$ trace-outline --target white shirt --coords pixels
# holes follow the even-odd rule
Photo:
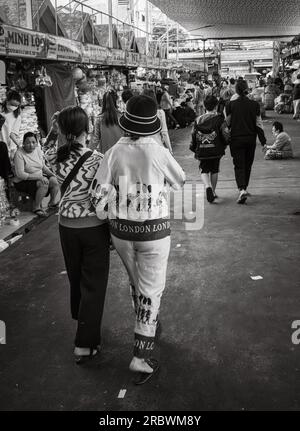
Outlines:
[[[0,140],[6,143],[8,148],[9,153],[13,153],[16,151],[17,147],[15,143],[11,140],[10,135],[12,133],[19,134],[22,119],[20,114],[17,118],[14,116],[14,112],[10,112],[6,113],[5,112],[1,112],[1,116],[5,117],[5,123],[4,123],[0,132]]]
[[[43,154],[40,148],[36,147],[32,153],[27,153],[22,147],[17,150],[14,158],[15,170],[16,175],[15,182],[18,182],[24,180],[28,180],[30,175],[43,176],[43,169],[45,164]]]
[[[161,219],[169,216],[169,191],[170,185],[175,189],[181,188],[185,181],[185,173],[177,162],[167,149],[158,144],[152,137],[142,137],[135,142],[128,137],[123,137],[106,153],[93,181],[90,191],[92,202],[96,209],[97,216],[103,220],[107,215],[111,219],[118,218],[137,221]],[[119,191],[119,204],[116,204],[117,191]]]

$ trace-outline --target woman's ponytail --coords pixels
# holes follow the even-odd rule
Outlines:
[[[78,155],[80,154],[80,150],[83,146],[77,142],[76,141],[76,137],[73,135],[68,134],[66,137],[67,143],[60,147],[57,152],[57,161],[58,163],[62,162],[66,160],[70,157],[71,153],[76,153],[74,154]]]
[[[67,107],[60,112],[58,116],[58,124],[61,131],[65,137],[67,142],[57,150],[57,163],[62,162],[66,160],[70,157],[71,153],[80,154],[81,144],[77,142],[77,138],[82,135],[83,132],[88,133],[88,116],[82,108],[78,107]]]

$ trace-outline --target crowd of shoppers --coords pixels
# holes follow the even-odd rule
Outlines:
[[[274,144],[267,145],[262,125],[261,106],[250,91],[246,81],[229,79],[218,83],[197,82],[194,91],[181,86],[179,99],[172,99],[167,86],[157,91],[145,85],[142,94],[136,96],[127,88],[122,95],[122,108],[118,107],[116,94],[112,89],[104,95],[101,114],[91,135],[88,115],[79,107],[68,107],[53,115],[51,129],[42,150],[34,133],[26,132],[21,146],[17,138],[20,122],[20,98],[17,92],[9,92],[2,109],[2,123],[0,147],[0,172],[7,182],[12,175],[11,161],[14,169],[14,188],[30,195],[34,198],[33,212],[42,217],[46,215],[41,203],[44,197],[50,195],[49,208],[58,207],[60,241],[70,286],[71,317],[78,322],[73,346],[76,364],[82,364],[93,359],[101,349],[101,325],[109,274],[110,248],[115,248],[128,273],[131,298],[135,315],[133,347],[129,368],[135,375],[135,384],[143,384],[157,372],[160,363],[152,355],[161,325],[159,316],[161,301],[165,287],[170,244],[170,189],[178,190],[185,184],[185,173],[174,158],[169,133],[170,128],[185,127],[193,123],[191,149],[197,159],[208,202],[212,203],[218,198],[216,191],[220,162],[228,145],[232,157],[238,193],[237,203],[244,204],[249,196],[248,187],[258,138],[264,149],[266,160],[293,157],[290,137],[283,129],[283,124],[277,121],[273,123]],[[295,114],[298,109],[298,80],[292,88]]]

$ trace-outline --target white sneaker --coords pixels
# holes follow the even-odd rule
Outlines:
[[[247,192],[244,190],[242,190],[239,195],[237,202],[239,204],[245,204],[245,203],[247,199]]]

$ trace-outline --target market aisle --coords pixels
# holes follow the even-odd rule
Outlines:
[[[98,361],[85,367],[79,367],[73,364],[72,345],[74,326],[69,317],[68,285],[61,254],[55,217],[48,219],[0,256],[0,318],[7,324],[7,345],[0,345],[0,410],[165,410],[300,409],[299,370],[300,347],[291,343],[291,322],[300,319],[299,308],[300,293],[299,284],[300,218],[292,214],[300,210],[299,174],[300,152],[300,137],[299,124],[283,116],[287,131],[292,135],[297,158],[291,161],[264,161],[259,147],[250,188],[253,195],[247,206],[235,205],[236,194],[232,164],[228,152],[222,163],[222,172],[218,189],[219,203],[212,205],[205,203],[205,226],[199,231],[185,231],[181,222],[174,223],[166,293],[162,303],[161,318],[164,330],[157,353],[162,363],[160,374],[142,388],[131,385],[131,375],[127,369],[131,354],[133,319],[125,271],[114,251],[112,255],[111,273],[103,327],[103,352]],[[176,157],[186,171],[189,181],[199,180],[196,162],[188,149],[190,129],[172,132]],[[117,399],[120,389],[128,389],[124,399]],[[269,138],[271,123],[266,121],[265,126]],[[264,278],[255,282],[250,275],[259,275]]]

